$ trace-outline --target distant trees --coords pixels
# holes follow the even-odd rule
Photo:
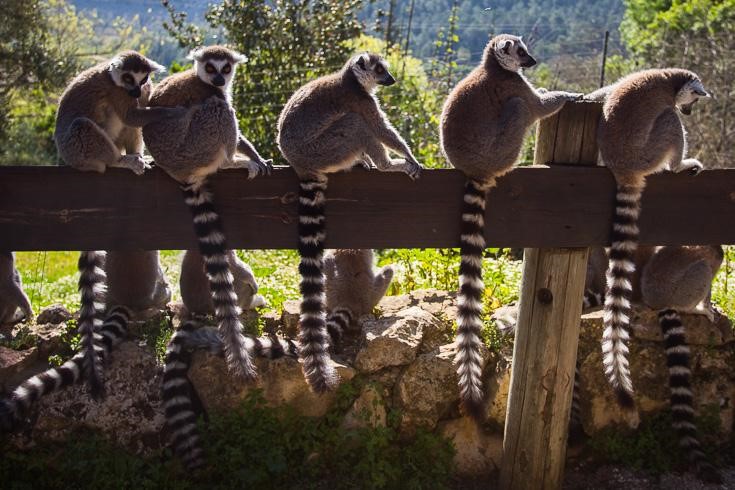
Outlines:
[[[735,0],[718,0],[662,1],[626,0],[626,12],[621,28],[622,35],[632,56],[647,66],[676,66],[693,70],[699,74],[708,90],[712,92],[713,100],[699,101],[692,116],[685,119],[689,135],[690,154],[699,156],[707,167],[735,167],[735,56]]]

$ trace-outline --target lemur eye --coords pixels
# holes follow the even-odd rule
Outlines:
[[[375,70],[377,74],[381,75],[384,74],[385,70],[382,65],[378,65]]]
[[[524,56],[528,53],[523,48],[519,48],[517,53],[518,53],[519,56]]]
[[[149,75],[146,75],[146,76],[142,78],[139,84],[141,86],[145,85],[148,81]]]
[[[125,73],[122,77],[123,82],[131,85],[135,83],[133,76],[127,73]]]
[[[205,66],[205,71],[210,74],[215,72],[216,70],[214,66],[210,63],[207,63]]]
[[[221,70],[223,74],[228,74],[231,72],[232,68],[230,64],[226,64]]]

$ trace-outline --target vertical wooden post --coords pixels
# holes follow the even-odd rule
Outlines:
[[[561,489],[566,453],[567,436],[588,253],[585,249],[525,249],[524,266],[505,427],[500,483],[501,489]],[[597,153],[595,134],[600,112],[600,104],[576,103],[567,105],[560,113],[539,123],[534,163],[539,165],[560,163],[595,165]]]

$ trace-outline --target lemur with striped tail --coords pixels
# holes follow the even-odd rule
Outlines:
[[[326,298],[326,309],[328,313],[326,324],[327,331],[331,339],[332,351],[336,349],[345,332],[353,322],[363,315],[371,313],[385,294],[393,277],[394,272],[392,266],[384,266],[378,270],[374,270],[374,252],[370,249],[339,249],[328,251],[324,257],[324,263]]]
[[[617,185],[607,276],[608,287],[605,297],[604,328],[602,343],[603,360],[606,374],[622,407],[630,408],[634,407],[633,390],[629,367],[627,341],[629,337],[632,293],[631,277],[635,270],[634,259],[639,239],[638,221],[642,194],[647,176],[667,168],[697,172],[703,167],[696,159],[684,159],[686,152],[685,131],[677,111],[687,115],[691,113],[693,104],[701,97],[709,96],[698,76],[690,71],[679,69],[654,69],[634,73],[607,87],[590,94],[587,98],[593,100],[604,99],[603,112],[599,125],[597,138],[601,159],[614,175]]]
[[[77,383],[82,378],[84,366],[87,361],[85,352],[79,352],[61,366],[51,368],[26,380],[13,390],[10,396],[0,401],[0,428],[4,431],[11,431],[17,426],[35,403],[42,397]],[[127,333],[127,327],[131,312],[126,307],[115,307],[109,311],[97,334],[100,338],[100,347],[95,352],[101,364],[107,359],[115,346],[123,340]]]
[[[196,469],[204,463],[204,456],[197,427],[197,410],[195,405],[196,393],[187,375],[191,362],[192,351],[199,349],[208,350],[217,355],[223,355],[224,347],[220,332],[210,327],[202,327],[196,322],[190,320],[183,323],[181,327],[174,333],[167,346],[162,388],[162,399],[165,415],[166,425],[174,451],[188,469]],[[274,359],[286,356],[296,358],[298,354],[298,347],[292,340],[279,338],[274,335],[259,337],[245,336],[246,348],[250,357],[260,357]]]
[[[326,325],[325,310],[323,260],[325,233],[325,197],[328,173],[349,169],[358,164],[369,167],[373,165],[380,171],[403,172],[413,179],[419,178],[421,167],[408,146],[387,119],[374,93],[378,85],[390,86],[395,83],[385,60],[377,54],[363,53],[350,58],[340,71],[309,82],[294,93],[285,106],[278,119],[278,147],[299,177],[299,251],[301,259],[299,269],[302,278],[300,289],[302,295],[299,342],[304,374],[311,388],[319,393],[335,388],[339,377],[329,363],[328,345],[329,341]],[[402,155],[406,159],[394,160],[389,158],[386,147]]]
[[[149,123],[179,117],[185,112],[182,107],[160,108],[146,107],[151,90],[150,74],[165,70],[162,66],[134,51],[125,51],[106,61],[84,71],[72,80],[61,96],[57,113],[54,139],[61,159],[75,169],[103,173],[109,167],[128,168],[140,176],[147,166],[142,157],[143,147],[141,127]],[[81,253],[79,261],[81,303],[79,318],[80,343],[87,360],[83,368],[92,397],[102,397],[104,386],[102,367],[99,363],[100,357],[93,352],[101,347],[96,343],[95,332],[99,329],[105,308],[104,301],[105,276],[103,270],[104,252],[86,251]]]
[[[440,142],[443,153],[451,164],[467,176],[461,218],[458,318],[456,363],[463,411],[477,420],[483,419],[484,397],[481,378],[480,334],[482,327],[482,300],[484,288],[482,280],[482,257],[485,246],[484,225],[486,194],[496,183],[497,179],[511,170],[519,157],[525,135],[532,124],[559,111],[567,101],[578,100],[583,95],[565,92],[535,89],[521,73],[522,69],[534,66],[536,62],[519,36],[504,34],[492,38],[485,49],[481,64],[476,68],[453,89],[445,102],[440,121]]]
[[[190,57],[194,62],[194,68],[168,77],[153,90],[150,103],[153,107],[184,106],[188,110],[183,118],[162,121],[144,126],[143,133],[145,142],[157,165],[181,184],[185,202],[191,211],[199,249],[204,261],[219,329],[222,334],[226,361],[231,372],[246,379],[255,379],[256,372],[249,353],[239,317],[240,311],[227,256],[227,247],[220,216],[216,211],[212,195],[207,186],[207,177],[221,168],[247,168],[250,179],[259,174],[270,173],[270,162],[263,159],[248,140],[240,132],[231,101],[231,84],[237,64],[246,60],[245,56],[222,46],[212,46],[192,51]]]
[[[669,376],[672,425],[678,434],[680,447],[684,449],[699,478],[708,482],[720,482],[721,478],[702,450],[694,420],[693,394],[691,385],[690,350],[686,341],[686,331],[679,313],[703,314],[713,321],[715,313],[710,301],[712,282],[723,260],[723,249],[719,246],[669,246],[658,249],[644,267],[641,276],[641,291],[643,301],[650,307],[659,311],[658,316],[664,338]]]

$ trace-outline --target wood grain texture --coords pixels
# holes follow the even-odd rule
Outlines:
[[[82,173],[66,167],[0,167],[0,250],[183,249],[195,246],[190,216],[175,182],[156,168],[139,177],[124,169],[111,169],[105,174]],[[465,178],[455,170],[428,170],[414,183],[404,175],[357,170],[330,177],[327,209],[328,247],[360,248],[411,247],[458,247],[460,205]],[[609,245],[615,183],[607,168],[557,165],[550,167],[522,167],[499,180],[498,187],[488,194],[486,236],[489,247],[573,247]],[[735,170],[713,170],[697,176],[664,174],[651,177],[644,196],[641,220],[641,242],[649,244],[735,243]],[[297,242],[295,201],[297,188],[296,175],[288,168],[274,170],[273,176],[247,180],[245,171],[226,169],[211,179],[217,205],[222,215],[230,247],[236,248],[294,248]]]

